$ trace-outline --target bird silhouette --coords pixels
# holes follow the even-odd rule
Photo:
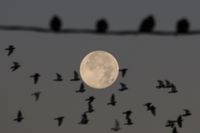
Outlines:
[[[120,124],[118,120],[115,120],[115,124],[113,128],[110,129],[114,131],[119,131],[121,129]]]
[[[90,98],[88,98],[84,100],[89,102],[87,103],[92,103],[96,98],[93,96],[88,97]]]
[[[172,133],[178,133],[177,129],[178,128],[174,127],[173,126]]]
[[[36,74],[30,76],[30,78],[33,78],[34,82],[34,84],[37,84],[40,76],[42,76],[38,73],[34,73]]]
[[[106,104],[109,105],[115,106],[117,102],[116,102],[115,98],[115,94],[112,94],[110,100],[110,102]]]
[[[152,106],[152,102],[151,104],[150,102],[143,105],[147,107],[147,111],[151,111],[151,112],[153,115],[154,117],[156,114],[156,108],[153,104]]]
[[[96,32],[99,33],[106,33],[108,30],[108,26],[109,28],[108,23],[105,19],[101,19],[97,21],[96,26]]]
[[[88,101],[88,111],[86,112],[91,113],[95,111],[95,109],[94,111],[92,103],[95,99],[95,97],[94,96],[90,96],[89,98],[84,101]]]
[[[87,116],[87,112],[85,112],[82,114],[82,118],[80,122],[78,123],[81,124],[88,124],[89,121]]]
[[[153,16],[154,15],[150,15],[144,19],[141,24],[139,30],[139,32],[146,33],[152,32],[155,26],[155,20]]]
[[[56,73],[56,79],[53,80],[55,81],[63,81],[62,75],[58,73]]]
[[[126,84],[122,83],[120,83],[121,89],[120,87],[119,91],[123,91],[128,90],[128,88]]]
[[[121,72],[122,76],[122,77],[126,77],[125,76],[128,70],[127,68],[124,68],[119,70]]]
[[[19,122],[21,122],[24,118],[22,114],[21,110],[19,110],[17,116],[18,117],[14,119],[14,121]]]
[[[166,125],[165,126],[165,127],[169,127],[174,128],[175,126],[175,122],[177,121],[169,120],[168,120]]]
[[[165,80],[165,88],[171,88],[172,83],[168,80]]]
[[[63,116],[58,117],[53,119],[58,121],[58,124],[59,128],[62,124],[65,117]]]
[[[133,123],[130,117],[132,113],[132,112],[133,111],[129,110],[122,113],[126,115],[125,116],[127,123],[126,121],[125,125],[132,125]]]
[[[77,93],[82,93],[86,91],[84,88],[85,88],[84,85],[84,83],[81,83],[79,90],[76,90]]]
[[[148,111],[149,110],[150,110],[152,103],[148,102],[149,103],[145,103],[144,106],[146,106]]]
[[[62,22],[60,18],[56,15],[51,19],[51,20],[49,24],[51,30],[55,32],[57,32],[61,31],[62,26]]]
[[[13,72],[20,68],[22,66],[17,62],[13,62],[13,66],[10,67],[10,68],[12,71]]]
[[[35,101],[38,101],[40,97],[41,92],[40,91],[36,92],[35,92],[30,95],[35,97]]]
[[[189,32],[190,25],[189,21],[185,18],[179,20],[178,21],[176,25],[176,30],[177,34],[185,34]]]
[[[165,88],[165,85],[163,81],[161,80],[157,80],[158,84],[156,87],[158,89]]]
[[[13,54],[14,50],[16,49],[15,46],[11,45],[9,45],[8,48],[5,48],[6,51],[8,51],[8,54],[6,55],[11,56],[9,55]]]
[[[167,93],[177,93],[178,91],[176,88],[176,87],[172,82],[171,86],[171,90]]]
[[[74,75],[73,79],[69,80],[72,81],[79,81],[80,79],[78,72],[74,71]]]
[[[185,117],[190,116],[193,114],[189,111],[191,110],[185,109],[184,110],[185,113],[181,116]]]
[[[182,115],[179,115],[176,121],[179,127],[182,128],[182,121],[183,123]]]

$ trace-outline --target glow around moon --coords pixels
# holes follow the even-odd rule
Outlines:
[[[80,74],[83,81],[89,86],[96,89],[103,89],[108,87],[112,85],[116,80],[118,76],[119,72],[119,66],[117,61],[114,56],[109,53],[105,51],[94,51],[85,56],[80,65]]]

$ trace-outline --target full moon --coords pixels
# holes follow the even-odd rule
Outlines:
[[[82,79],[89,87],[97,89],[103,89],[107,88],[113,84],[116,80],[118,76],[119,72],[119,66],[117,61],[113,55],[105,51],[93,51],[85,56],[82,61],[80,65],[80,74]]]

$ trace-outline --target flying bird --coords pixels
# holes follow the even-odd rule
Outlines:
[[[95,99],[95,97],[94,96],[90,96],[89,98],[84,101],[88,101],[88,111],[86,112],[90,113],[94,112],[94,111],[92,103]]]
[[[178,128],[174,127],[173,126],[172,133],[178,133],[177,129]]]
[[[171,88],[172,83],[168,80],[165,80],[165,88]]]
[[[163,81],[161,80],[157,80],[158,84],[156,87],[158,89],[165,88],[165,85]]]
[[[148,111],[149,110],[150,110],[152,103],[148,102],[149,103],[145,103],[144,106],[146,106]]]
[[[96,98],[93,96],[88,97],[90,98],[88,98],[84,100],[89,102],[87,103],[92,103]]]
[[[147,111],[151,111],[151,112],[153,115],[154,117],[156,114],[156,108],[153,104],[152,106],[152,103],[147,103],[143,105],[147,107]]]
[[[183,120],[181,115],[179,115],[176,121],[179,127],[182,128],[182,124]]]
[[[39,92],[35,92],[30,95],[33,96],[35,97],[35,101],[38,101],[40,96],[41,92],[37,91]]]
[[[22,114],[21,110],[19,110],[17,116],[18,117],[14,119],[14,121],[19,122],[21,122],[24,118]]]
[[[143,20],[140,26],[139,31],[139,32],[146,33],[152,32],[155,26],[155,20],[153,16],[154,15],[151,15],[149,16]]]
[[[185,113],[181,116],[185,117],[190,116],[193,114],[189,111],[191,110],[185,109],[184,110]]]
[[[13,72],[20,68],[22,66],[17,62],[13,62],[13,66],[10,67],[10,68],[12,71]]]
[[[54,119],[55,120],[59,121],[58,122],[58,124],[59,128],[62,124],[65,117],[63,116],[61,116]]]
[[[106,33],[108,30],[108,26],[109,28],[108,23],[105,19],[101,19],[97,21],[96,24],[96,32],[99,33]]]
[[[130,117],[132,113],[132,112],[133,111],[129,110],[122,113],[125,114],[125,117],[127,121],[125,124],[126,125],[132,125],[133,123]]]
[[[122,76],[122,77],[126,77],[125,76],[128,70],[127,68],[124,68],[119,70],[121,72]]]
[[[174,128],[175,126],[176,121],[170,120],[168,120],[166,125],[165,126],[165,127],[169,127]]]
[[[89,120],[88,119],[86,111],[83,115],[82,113],[82,118],[80,122],[78,123],[81,124],[88,124]]]
[[[42,76],[38,73],[34,73],[36,74],[30,76],[30,78],[33,78],[34,82],[34,84],[37,84],[40,76]]]
[[[73,79],[69,80],[72,81],[79,81],[80,79],[78,72],[74,71],[74,75]]]
[[[118,120],[115,120],[115,124],[113,128],[110,129],[114,131],[119,131],[121,129],[120,124]]]
[[[122,83],[120,83],[121,89],[120,87],[119,91],[123,91],[128,90],[128,88],[126,84]]]
[[[175,88],[177,87],[173,84],[171,84],[171,90],[167,93],[177,93],[179,91]]]
[[[176,30],[177,34],[185,34],[189,32],[190,25],[189,21],[185,18],[179,20],[178,21],[176,25]]]
[[[84,83],[81,83],[79,90],[76,90],[77,93],[81,93],[85,92],[85,88],[84,90],[85,86],[84,88]]]
[[[56,79],[53,80],[55,81],[63,81],[62,75],[58,73],[56,73]]]
[[[11,56],[9,55],[13,54],[14,50],[16,49],[15,46],[11,45],[9,45],[8,48],[5,48],[6,51],[8,51],[8,54],[6,55]]]
[[[115,106],[117,102],[116,102],[115,98],[115,94],[112,94],[111,99],[110,97],[110,102],[106,104],[109,105]]]
[[[60,18],[56,15],[51,19],[51,20],[49,24],[51,30],[55,32],[57,32],[61,31],[62,26],[62,22]]]

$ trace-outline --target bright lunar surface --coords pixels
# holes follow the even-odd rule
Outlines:
[[[96,89],[103,89],[108,87],[112,85],[116,80],[118,76],[119,72],[119,66],[117,61],[114,56],[109,53],[105,51],[94,51],[85,56],[80,65],[80,74],[83,81],[89,86]]]

